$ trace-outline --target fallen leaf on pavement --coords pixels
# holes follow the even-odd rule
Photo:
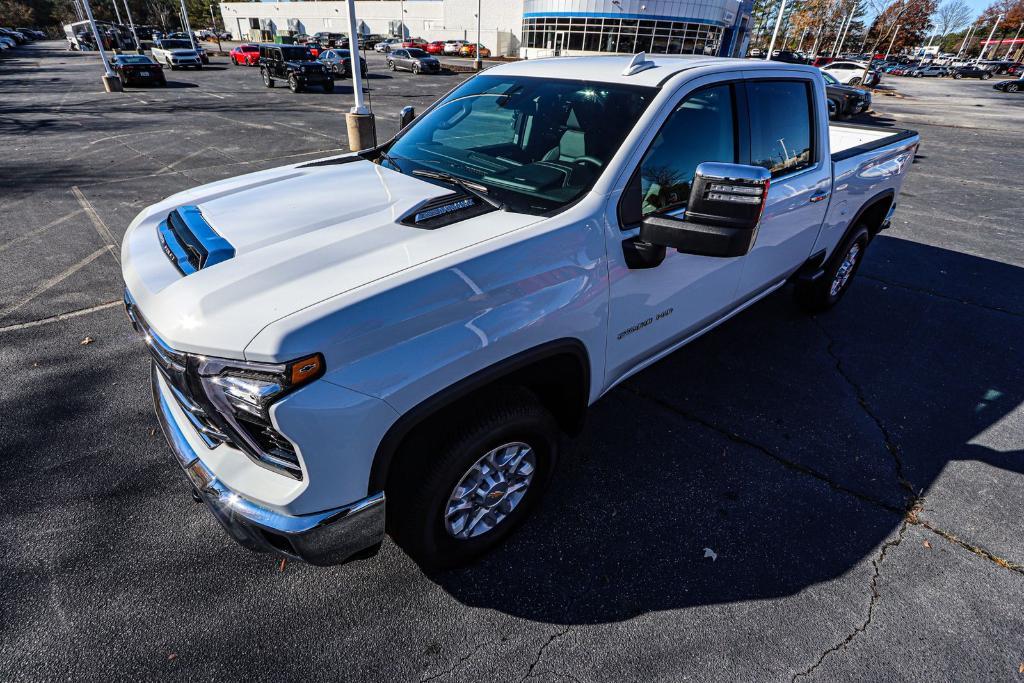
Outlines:
[[[89,336],[87,336],[80,341],[80,345],[86,345],[90,344],[94,342],[93,338]]]
[[[279,572],[283,572],[286,566],[286,560],[287,559],[283,558],[280,561],[279,568]]]
[[[1019,665],[1018,670],[1018,672],[1024,674],[1024,662],[1023,662]]]
[[[174,653],[169,653],[167,657],[168,661],[172,661],[176,659],[178,654]]]
[[[710,558],[714,561],[718,560],[717,559],[717,554],[713,550],[709,548],[704,548],[704,558]]]
[[[931,547],[931,545],[928,540],[924,540],[923,543],[923,547],[930,549]]]

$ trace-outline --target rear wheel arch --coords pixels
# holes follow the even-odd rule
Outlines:
[[[867,227],[872,238],[880,231],[887,215],[895,200],[895,190],[889,189],[874,196],[862,205],[849,224],[848,233],[856,226],[862,224]]]
[[[502,387],[522,387],[532,392],[554,417],[563,432],[573,436],[581,431],[588,405],[591,379],[589,357],[583,343],[576,339],[568,338],[550,342],[519,353],[475,373],[429,397],[405,413],[391,426],[378,445],[371,469],[368,490],[374,492],[386,489],[392,474],[400,468],[395,460],[405,442],[421,433],[457,419],[462,409],[474,402],[474,398]]]

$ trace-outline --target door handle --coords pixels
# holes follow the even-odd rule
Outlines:
[[[815,194],[810,197],[810,203],[816,203],[826,199],[830,196],[830,192],[820,192]]]

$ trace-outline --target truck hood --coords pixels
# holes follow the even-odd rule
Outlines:
[[[452,190],[362,160],[295,165],[237,177],[185,191],[143,211],[127,230],[122,248],[122,268],[126,285],[143,316],[164,341],[177,350],[240,359],[244,348],[266,325],[299,310],[540,220],[537,216],[507,212],[489,212],[431,230],[405,225],[398,221],[432,200],[454,194]],[[225,259],[184,276],[161,247],[158,228],[170,212],[184,206],[196,206],[203,219],[235,252]]]

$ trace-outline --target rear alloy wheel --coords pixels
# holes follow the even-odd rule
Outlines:
[[[1013,93],[1018,92],[1019,88],[1020,87],[1016,84],[1011,84],[1006,87],[1006,91],[1008,92],[1012,92]]]
[[[852,86],[857,86],[861,84],[863,80],[859,77],[855,77],[848,83]]]
[[[953,75],[953,77],[955,80],[959,80],[963,78],[963,75],[959,73],[957,73]]]
[[[991,78],[991,74],[985,73],[987,74],[983,74],[981,77],[982,80],[988,80]]]
[[[847,290],[863,259],[864,253],[870,241],[870,234],[866,226],[859,225],[854,228],[825,265],[821,276],[813,280],[797,282],[795,296],[798,305],[808,313],[817,313],[825,311],[837,304]]]

